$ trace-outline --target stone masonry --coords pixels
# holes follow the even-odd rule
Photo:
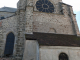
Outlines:
[[[36,7],[36,2],[39,0],[19,0],[18,4],[17,5],[17,10],[16,15],[2,20],[0,20],[0,58],[1,56],[0,60],[23,60],[23,56],[25,58],[27,57],[24,55],[28,55],[25,53],[23,53],[29,51],[29,53],[28,54],[31,55],[30,53],[31,52],[33,53],[36,52],[36,53],[36,54],[34,54],[32,56],[31,58],[33,58],[33,56],[34,55],[35,58],[32,60],[36,60],[34,59],[38,60],[39,58],[39,56],[38,57],[38,58],[36,57],[35,57],[37,54],[38,56],[37,52],[35,51],[38,50],[38,53],[41,52],[40,53],[40,57],[41,60],[47,59],[45,57],[47,56],[50,58],[48,59],[46,60],[51,60],[51,57],[48,55],[50,55],[52,50],[53,50],[54,53],[56,49],[54,49],[59,47],[46,47],[48,46],[45,47],[41,46],[39,47],[37,48],[38,42],[36,45],[36,42],[34,41],[29,41],[29,40],[27,41],[25,37],[27,35],[25,34],[30,34],[31,36],[34,32],[45,33],[61,34],[70,35],[75,35],[79,36],[79,31],[75,17],[75,14],[73,12],[72,6],[66,4],[61,1],[63,0],[49,0],[54,6],[54,12],[52,13],[39,12]],[[6,42],[6,38],[7,36],[10,32],[14,33],[15,37],[15,41],[14,46],[13,56],[9,58],[3,58],[4,54],[5,46]],[[62,50],[57,50],[57,52],[65,51],[63,50],[65,49],[69,49],[69,47],[60,47],[58,48]],[[34,50],[34,52],[32,52],[32,50],[28,51],[30,50],[25,51],[27,49],[26,47],[28,47],[29,48],[30,45],[30,48],[31,49],[33,48]],[[68,51],[72,51],[71,50],[67,50],[67,52],[69,55]],[[35,46],[35,50],[34,48],[31,45]],[[75,49],[75,48],[72,47],[71,49]],[[76,51],[78,50],[79,51],[77,47],[76,50]],[[27,43],[27,42],[29,42],[32,44]],[[46,53],[49,51],[50,53]],[[40,48],[40,51],[39,52],[39,48]],[[27,46],[26,46],[26,42],[27,44]],[[31,60],[30,57],[29,60]],[[34,42],[35,42],[35,44],[33,43]],[[54,55],[53,53],[52,56]],[[32,40],[34,40],[33,38]],[[52,48],[50,49],[48,48]],[[58,60],[57,58],[56,60]],[[57,53],[56,54],[57,56]],[[44,55],[44,58],[43,56]],[[29,44],[29,46],[28,45]]]

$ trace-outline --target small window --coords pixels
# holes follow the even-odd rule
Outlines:
[[[1,17],[1,19],[6,19],[3,17]]]
[[[59,56],[59,60],[68,60],[68,58],[67,54],[63,53],[62,52]]]

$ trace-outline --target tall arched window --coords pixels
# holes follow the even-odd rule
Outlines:
[[[63,53],[62,52],[59,56],[59,60],[68,60],[68,58],[67,54]]]
[[[5,48],[4,53],[4,55],[8,57],[12,55],[13,55],[14,43],[15,37],[13,33],[12,32],[8,34],[6,40]]]

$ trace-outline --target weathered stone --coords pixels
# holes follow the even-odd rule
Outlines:
[[[25,59],[30,60],[40,60],[38,59],[43,60],[58,60],[58,57],[59,53],[64,52],[67,54],[68,54],[70,60],[79,60],[80,58],[80,54],[79,52],[80,48],[78,47],[57,47],[51,46],[53,47],[48,46],[42,47],[44,46],[40,46],[40,53],[39,52],[39,47],[37,42],[35,41],[29,41],[32,40],[32,39],[25,41],[26,40],[25,38],[25,34],[30,34],[32,37],[32,35],[34,32],[47,33],[63,34],[70,35],[76,35],[80,36],[79,30],[77,24],[75,17],[74,13],[73,15],[72,7],[69,5],[65,4],[61,2],[63,0],[49,0],[54,6],[54,12],[52,13],[41,12],[37,10],[36,6],[36,2],[39,0],[19,0],[16,14],[15,16],[10,17],[12,15],[16,13],[12,13],[8,14],[8,12],[0,12],[0,16],[3,15],[6,17],[9,17],[9,18],[4,19],[0,21],[0,56],[3,57],[4,55],[5,46],[6,42],[7,35],[11,32],[15,35],[15,41],[14,46],[13,57],[10,59],[7,60],[22,60],[22,59],[27,60]],[[5,58],[0,59],[2,60],[6,60]],[[39,53],[40,54],[40,58],[39,55]]]

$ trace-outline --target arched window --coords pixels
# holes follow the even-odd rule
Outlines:
[[[62,52],[59,56],[59,60],[68,60],[68,58],[67,54],[63,53]]]
[[[8,34],[6,40],[5,48],[4,52],[4,56],[10,57],[9,56],[13,55],[14,43],[15,37],[13,33],[12,32]]]

